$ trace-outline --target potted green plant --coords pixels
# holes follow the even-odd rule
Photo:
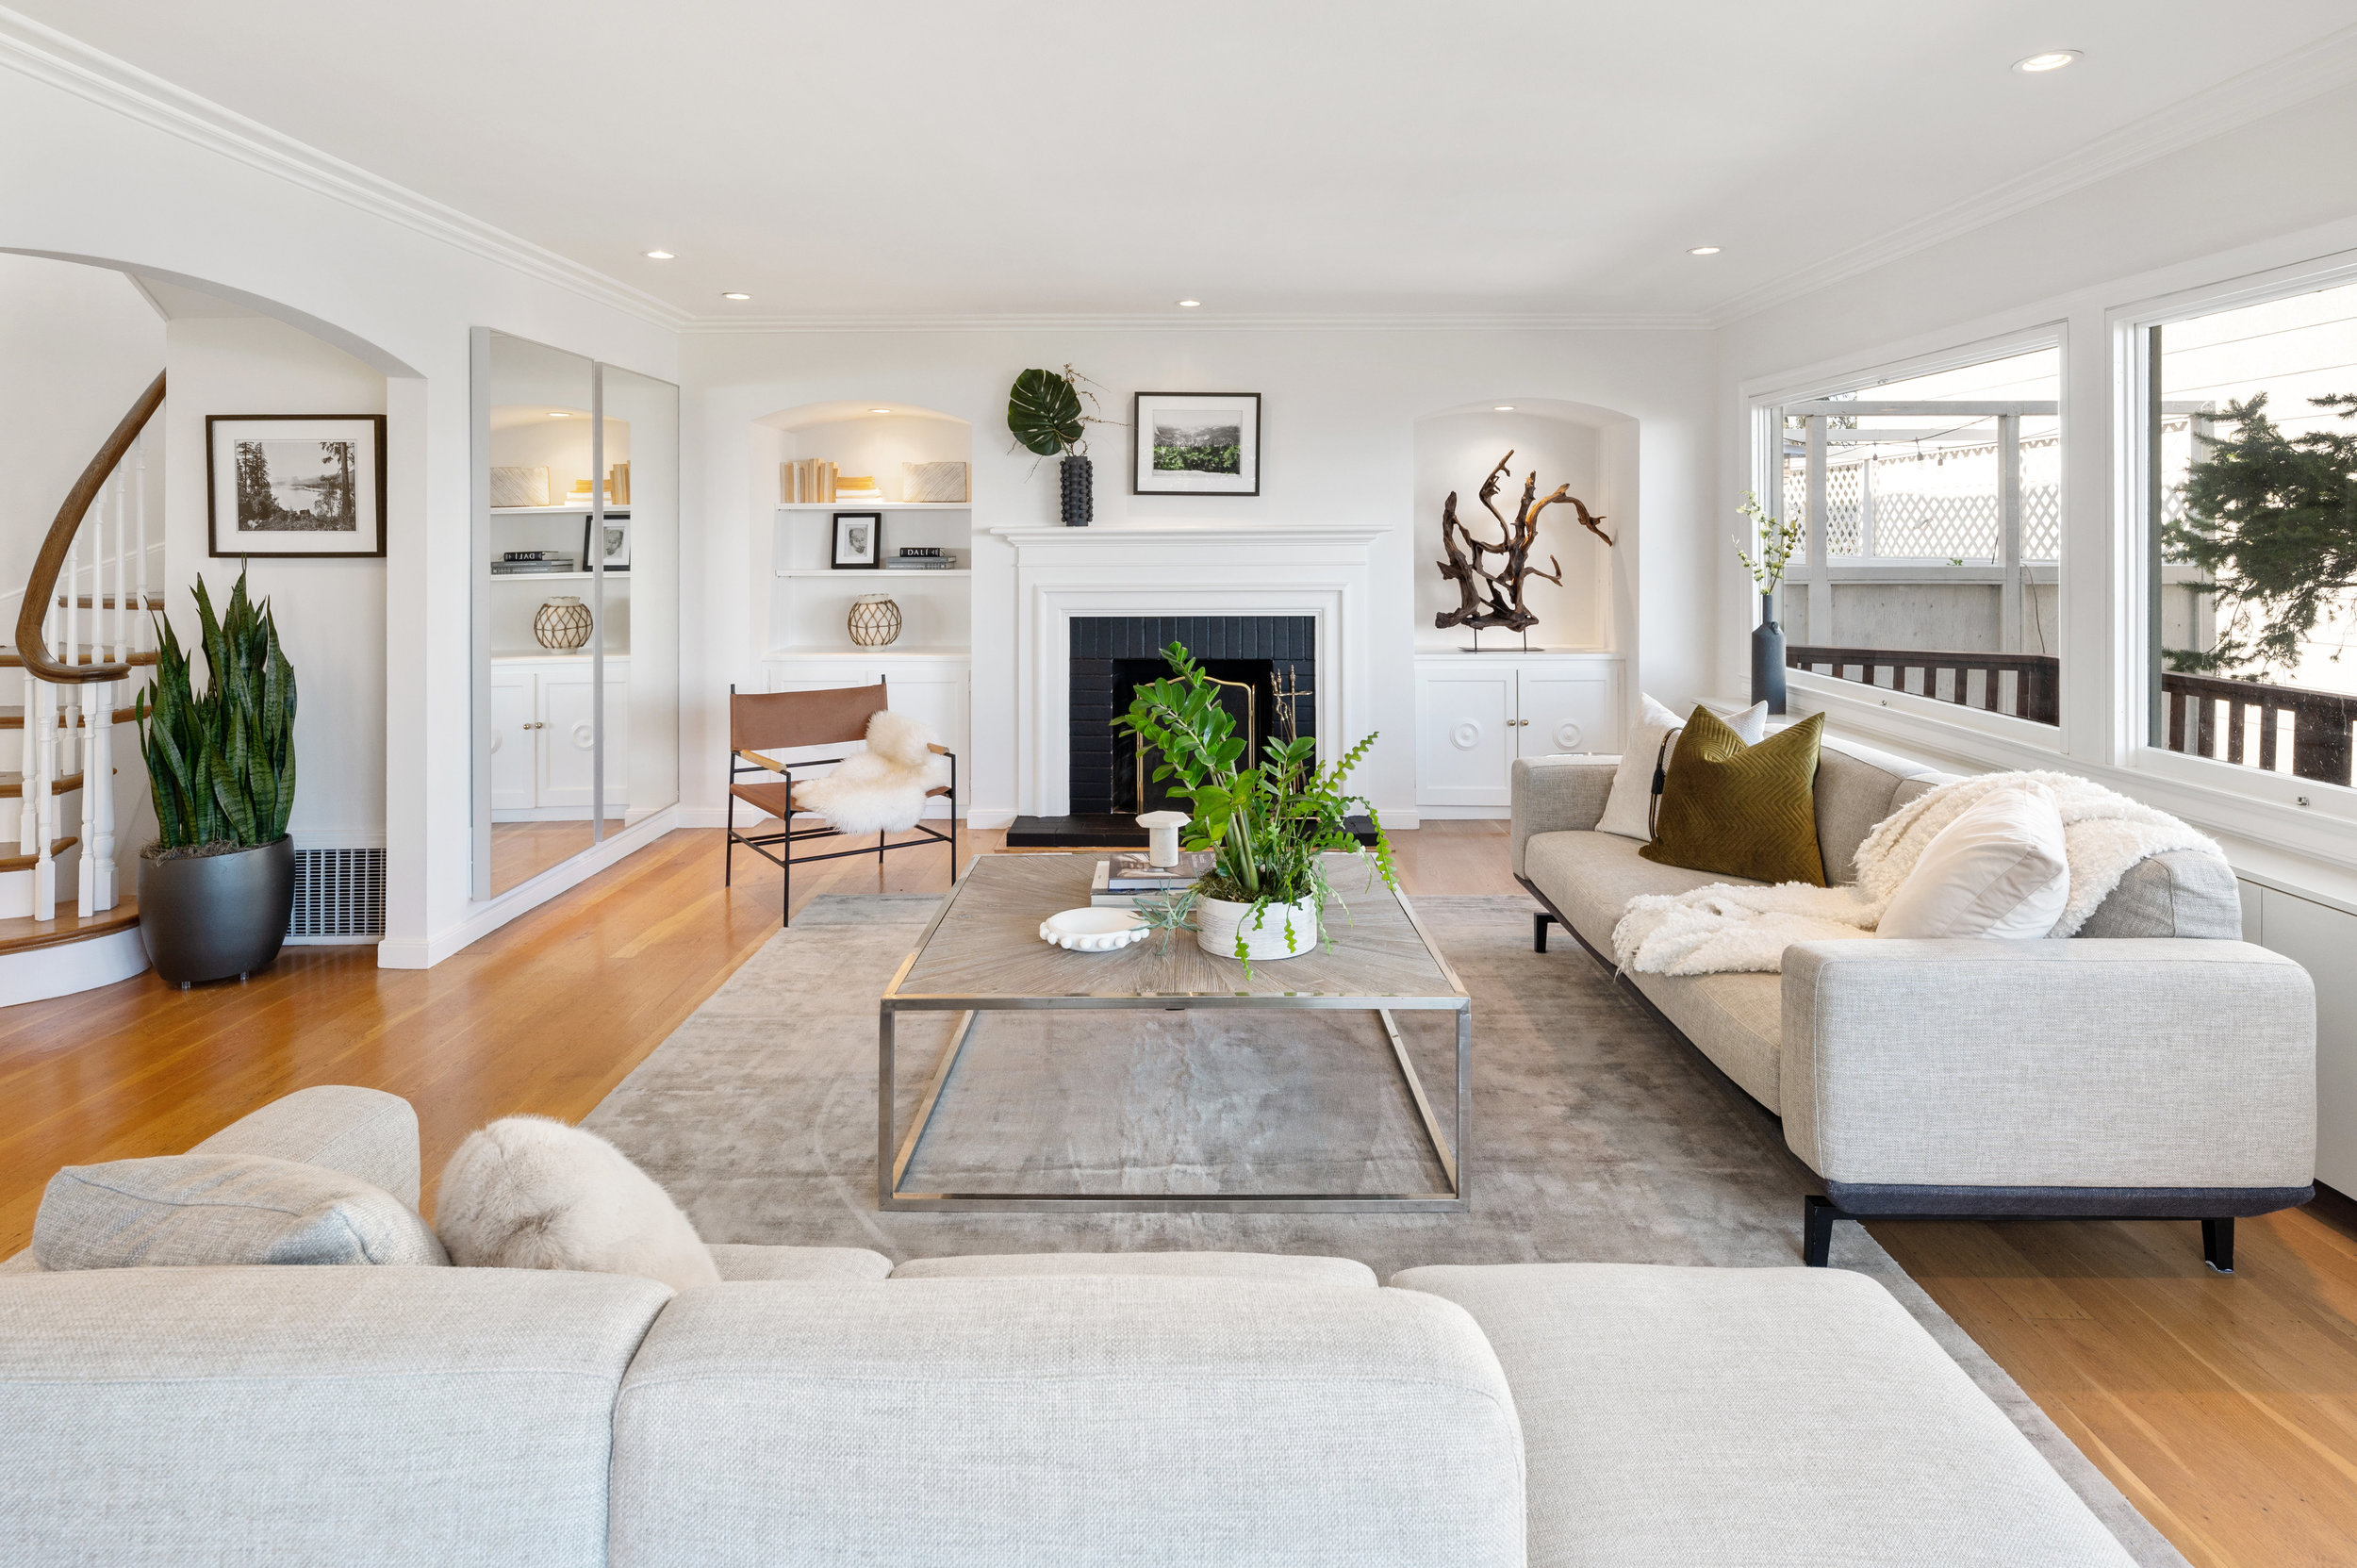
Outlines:
[[[194,588],[209,685],[202,695],[194,689],[191,664],[167,618],[157,617],[158,653],[154,683],[135,698],[133,709],[160,835],[140,859],[139,930],[158,976],[180,985],[253,973],[274,961],[286,934],[294,891],[294,853],[287,829],[294,796],[296,686],[268,604],[250,602],[242,573],[218,620],[201,576]]]
[[[1137,687],[1130,708],[1114,724],[1158,753],[1153,778],[1177,781],[1172,792],[1188,800],[1193,809],[1183,842],[1186,850],[1216,851],[1213,869],[1195,883],[1194,928],[1201,949],[1250,963],[1308,953],[1323,940],[1325,906],[1339,901],[1328,881],[1325,858],[1331,851],[1362,852],[1347,819],[1355,809],[1376,823],[1369,878],[1397,887],[1392,850],[1370,801],[1344,793],[1345,780],[1377,738],[1373,734],[1322,768],[1317,765],[1315,737],[1268,738],[1257,766],[1244,756],[1247,743],[1218,697],[1218,686],[1176,641],[1163,653],[1175,675]]]
[[[1061,373],[1041,369],[1023,370],[1011,388],[1008,415],[1009,430],[1021,447],[1044,457],[1060,456],[1062,520],[1066,526],[1085,526],[1093,520],[1093,465],[1086,454],[1086,424],[1102,421],[1083,410],[1083,397],[1093,407],[1096,397],[1078,384],[1084,380],[1068,364]]]
[[[1785,714],[1788,695],[1784,632],[1776,620],[1774,595],[1783,579],[1791,555],[1801,542],[1805,528],[1800,520],[1781,520],[1766,513],[1755,492],[1747,492],[1738,512],[1754,523],[1759,554],[1755,558],[1739,536],[1735,542],[1739,558],[1753,577],[1761,596],[1760,622],[1752,635],[1751,700],[1755,702],[1766,701],[1772,714]]]

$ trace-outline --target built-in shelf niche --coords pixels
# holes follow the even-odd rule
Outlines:
[[[972,505],[900,501],[903,463],[952,461],[971,465],[972,427],[956,417],[882,400],[814,404],[767,416],[753,424],[754,492],[766,502],[770,616],[766,650],[781,656],[859,652],[867,658],[963,656],[971,644]],[[957,555],[962,569],[943,571],[833,569],[832,559],[834,513],[882,513],[881,546],[886,559],[904,547],[932,547]],[[806,459],[832,462],[840,476],[872,475],[884,492],[884,501],[788,502],[782,498],[780,466]],[[859,595],[887,593],[900,608],[904,630],[893,645],[875,651],[854,650],[846,628],[851,603]]]

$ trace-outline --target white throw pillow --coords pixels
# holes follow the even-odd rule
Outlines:
[[[1986,937],[2006,939],[2036,939],[2049,936],[2067,906],[2069,891],[2066,841],[2057,801],[2047,786],[2036,784],[1998,791],[1966,810],[1933,837],[1887,906],[1877,934],[1896,938]]]
[[[662,1188],[602,1136],[550,1118],[523,1115],[502,1118],[469,1135],[444,1168],[437,1198],[437,1226],[453,1263],[462,1266],[557,1269],[622,1274],[655,1279],[679,1290],[720,1280],[713,1260],[692,1225]]]
[[[1648,695],[1641,696],[1642,713],[1635,724],[1619,764],[1597,831],[1644,841],[1651,840],[1652,781],[1665,735],[1685,726],[1685,718],[1672,712]],[[1765,736],[1768,707],[1762,701],[1726,719],[1746,745],[1758,745]]]
[[[45,1271],[118,1267],[287,1264],[437,1266],[449,1262],[433,1230],[403,1200],[357,1178],[321,1166],[255,1154],[193,1153],[63,1168],[49,1182],[36,1218],[31,1250]]]

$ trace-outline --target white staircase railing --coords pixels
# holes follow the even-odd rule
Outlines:
[[[149,615],[152,540],[146,492],[145,428],[163,400],[165,382],[159,374],[87,467],[44,539],[20,606],[14,651],[24,677],[19,854],[31,859],[31,916],[46,921],[57,914],[57,851],[62,843],[61,796],[78,792],[76,907],[83,917],[111,910],[120,900],[116,858],[117,816],[114,784],[114,717],[129,701],[135,667],[154,663],[154,633]]]

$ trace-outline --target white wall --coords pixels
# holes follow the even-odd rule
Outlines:
[[[288,559],[251,557],[246,567],[249,595],[268,599],[297,683],[297,789],[289,828],[299,849],[376,847],[386,843],[386,562],[378,559]],[[238,557],[209,557],[206,417],[222,413],[378,414],[386,411],[387,377],[354,356],[286,323],[257,317],[174,320],[165,330],[169,389],[163,417],[167,433],[166,609],[185,645],[198,640],[192,587],[201,573],[217,610],[223,608],[240,569]]]
[[[0,92],[0,144],[41,154],[0,159],[0,249],[91,259],[210,289],[310,331],[385,374],[389,449],[385,646],[388,933],[379,962],[397,966],[431,963],[562,885],[544,882],[484,907],[470,900],[470,562],[471,446],[469,328],[480,323],[676,381],[676,341],[665,313],[549,256],[278,140],[270,134],[86,55],[67,68],[11,46],[7,91]]]
[[[1499,403],[1571,403],[1631,420],[1599,437],[1604,465],[1626,470],[1612,508],[1628,530],[1626,573],[1642,681],[1665,701],[1690,701],[1709,689],[1711,606],[1691,586],[1707,581],[1706,553],[1696,532],[1710,481],[1712,343],[1707,333],[1650,331],[1233,330],[1192,326],[1166,331],[1037,330],[689,334],[681,342],[692,447],[686,461],[689,602],[684,654],[685,805],[718,812],[728,683],[755,684],[768,628],[766,536],[776,497],[776,432],[754,421],[808,403],[916,405],[969,421],[974,429],[973,807],[984,818],[1015,811],[1013,553],[982,530],[1059,520],[1056,466],[1012,448],[1003,421],[1009,386],[1023,368],[1071,364],[1113,392],[1104,414],[1126,422],[1134,390],[1259,391],[1262,396],[1262,491],[1254,498],[1131,496],[1129,431],[1095,427],[1096,525],[1175,519],[1377,522],[1393,530],[1377,548],[1377,726],[1384,735],[1362,781],[1368,794],[1398,821],[1414,819],[1413,659],[1420,575],[1433,570],[1419,544],[1416,426],[1425,417]]]
[[[2014,338],[2061,334],[2064,353],[2064,556],[2058,618],[2065,699],[2060,732],[2002,718],[1930,709],[1920,701],[1830,685],[1808,702],[1825,707],[1837,727],[1983,767],[2069,767],[2218,832],[2326,865],[2357,869],[2357,794],[2241,768],[2221,779],[2221,764],[2138,750],[2135,721],[2144,702],[2135,533],[2131,523],[2120,439],[2127,420],[2122,322],[2191,292],[2298,277],[2357,256],[2357,190],[2347,175],[2346,150],[2357,137],[2357,88],[2313,100],[1738,322],[1720,333],[1720,446],[1715,507],[1727,527],[1751,479],[1749,398],[1818,391],[1861,373]],[[1723,543],[1711,552],[1708,579],[1716,588],[1719,685],[1732,693],[1744,682],[1745,642],[1756,600]]]

